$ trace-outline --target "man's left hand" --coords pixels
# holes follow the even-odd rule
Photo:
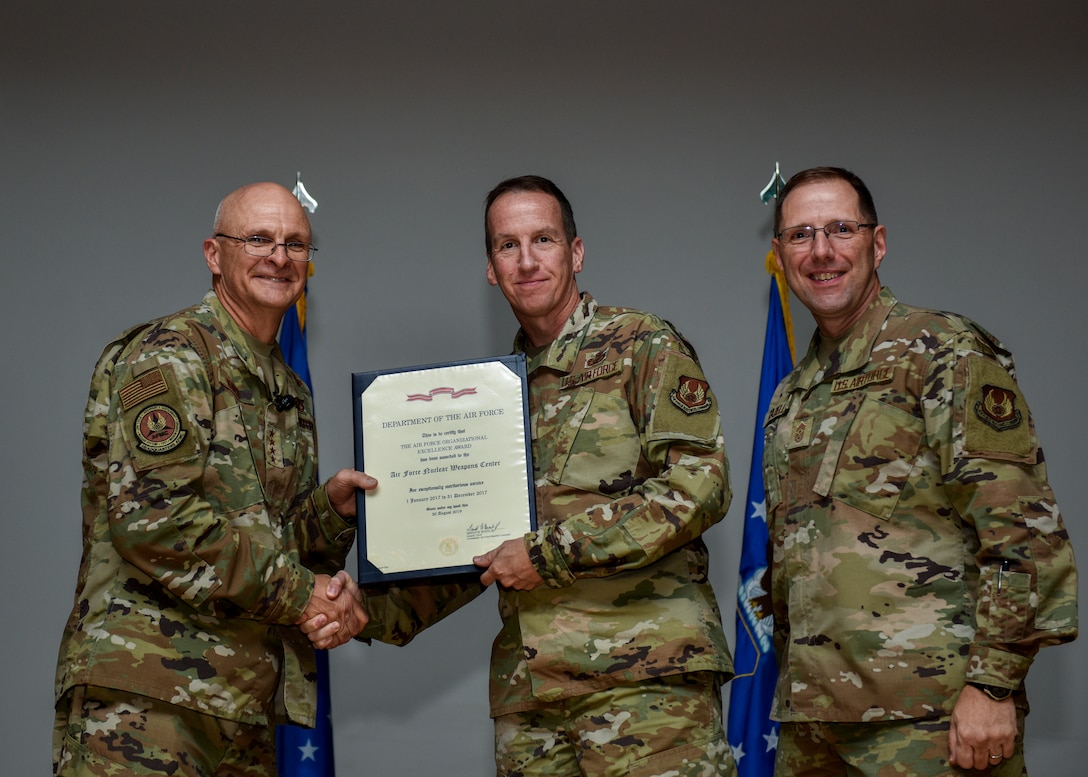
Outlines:
[[[352,469],[341,469],[326,483],[326,493],[332,507],[340,517],[354,517],[356,513],[356,503],[355,496],[357,490],[370,490],[376,488],[378,484],[376,479],[363,472]]]
[[[528,591],[540,586],[544,582],[530,560],[522,537],[506,541],[494,549],[482,555],[473,557],[473,563],[477,566],[485,569],[480,579],[482,584],[488,586],[493,582],[510,589]]]
[[[1017,717],[1015,705],[1011,697],[1000,701],[992,699],[980,689],[967,685],[963,689],[952,713],[950,731],[950,760],[953,765],[968,769],[986,769],[996,767],[1007,757],[1013,755],[1017,730]]]

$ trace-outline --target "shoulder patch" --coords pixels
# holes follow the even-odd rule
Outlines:
[[[134,420],[133,429],[138,448],[150,454],[164,454],[174,450],[183,442],[188,433],[183,429],[179,414],[172,408],[162,403],[147,406],[137,414]]]
[[[964,445],[966,453],[985,455],[990,454],[1027,460],[1034,459],[1036,446],[1030,420],[1030,411],[1014,379],[1002,366],[989,358],[969,357],[964,414]]]
[[[161,369],[154,369],[136,378],[123,387],[119,389],[118,393],[123,409],[128,410],[149,399],[167,391],[168,387]]]
[[[705,412],[712,407],[712,401],[709,391],[709,385],[706,380],[685,375],[680,375],[674,388],[670,389],[669,398],[675,406],[688,415]]]
[[[651,436],[665,438],[679,436],[695,439],[708,440],[714,439],[720,432],[719,417],[713,392],[697,364],[687,357],[673,352],[667,356],[661,372],[648,429]]]
[[[1017,396],[1015,392],[992,385],[984,385],[981,389],[982,398],[976,401],[974,405],[974,412],[979,419],[997,431],[1005,431],[1014,429],[1021,424],[1023,420],[1021,411],[1016,407]]]
[[[161,364],[132,379],[116,392],[116,401],[121,407],[122,432],[130,451],[134,468],[139,472],[188,460],[199,455],[199,434],[193,434],[188,414],[188,404],[171,364]]]

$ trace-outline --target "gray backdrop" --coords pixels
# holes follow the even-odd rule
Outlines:
[[[311,285],[309,339],[325,474],[351,463],[350,372],[506,353],[516,325],[499,293],[485,283],[480,210],[486,190],[503,177],[532,171],[554,178],[572,199],[587,251],[581,284],[603,302],[645,307],[671,319],[696,345],[721,403],[737,498],[724,521],[710,533],[716,588],[728,616],[733,603],[766,305],[770,210],[757,199],[777,160],[786,175],[815,163],[850,166],[870,183],[889,236],[882,277],[905,301],[971,314],[1011,346],[1050,461],[1050,476],[1082,556],[1088,539],[1081,492],[1085,421],[1084,197],[1088,10],[1083,3],[649,2],[645,0],[297,3],[7,2],[2,13],[0,144],[5,158],[0,196],[7,275],[1,309],[4,431],[0,470],[6,540],[2,545],[3,613],[11,632],[0,651],[8,685],[2,744],[6,775],[42,774],[48,769],[54,660],[79,561],[80,426],[90,370],[105,341],[128,325],[193,303],[210,284],[200,249],[219,197],[240,184],[269,179],[291,185],[298,170],[320,206],[313,220],[319,252]],[[499,624],[493,591],[404,648],[350,644],[331,656],[338,774],[487,775],[493,767],[485,685],[489,646]],[[1045,651],[1030,676],[1029,758],[1035,775],[1083,773],[1088,641]],[[813,324],[795,302],[797,344],[806,343]]]

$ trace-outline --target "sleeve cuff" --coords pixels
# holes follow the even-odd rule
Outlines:
[[[346,518],[339,515],[332,506],[327,494],[327,484],[322,484],[312,492],[314,508],[321,526],[327,527],[329,535],[334,539],[341,540],[346,533],[356,530],[358,520],[354,517]]]
[[[990,647],[974,645],[970,649],[965,680],[967,682],[1015,689],[1021,686],[1033,661],[1031,657],[1024,656]]]
[[[566,560],[563,556],[559,547],[552,543],[540,530],[527,534],[524,539],[525,546],[532,564],[547,586],[551,588],[563,588],[572,585],[576,578],[570,570]]]
[[[294,624],[303,614],[312,596],[315,583],[315,576],[311,571],[298,565],[287,576],[287,584],[285,596],[269,616],[269,622],[285,624]]]

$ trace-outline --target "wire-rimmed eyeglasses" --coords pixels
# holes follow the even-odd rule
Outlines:
[[[284,246],[287,257],[293,261],[302,262],[310,262],[317,248],[311,244],[299,241],[291,241],[279,243],[268,237],[257,235],[242,237],[233,236],[222,233],[216,233],[214,237],[231,239],[242,243],[244,251],[249,255],[262,258],[271,256],[279,246]]]
[[[798,246],[806,244],[815,239],[816,233],[823,232],[828,239],[850,240],[857,236],[862,229],[876,227],[876,223],[860,223],[850,220],[832,222],[820,227],[805,225],[795,226],[786,228],[777,233],[776,237],[787,242],[791,245]]]

